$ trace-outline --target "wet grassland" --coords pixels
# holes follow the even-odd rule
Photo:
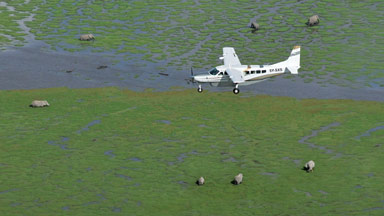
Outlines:
[[[132,1],[54,0],[50,1],[42,0],[16,0],[3,2],[0,8],[0,22],[2,26],[0,34],[0,44],[22,46],[29,37],[50,44],[50,48],[61,52],[98,53],[108,56],[114,56],[117,64],[128,61],[142,64],[153,62],[159,65],[155,70],[148,72],[158,76],[158,72],[172,73],[170,71],[184,73],[192,66],[202,71],[219,64],[218,58],[222,53],[222,46],[234,46],[243,64],[261,64],[278,62],[285,59],[294,45],[302,45],[302,67],[300,77],[304,82],[315,82],[325,86],[329,84],[353,87],[366,87],[382,89],[384,80],[382,65],[384,43],[382,39],[384,19],[384,2],[372,0],[362,2],[351,0],[334,1],[296,0],[282,0],[256,1],[240,0],[236,1],[224,0],[214,2],[205,0],[185,1]],[[320,25],[309,28],[304,24],[310,15],[320,15]],[[94,43],[77,41],[78,35],[92,32],[97,37]],[[260,30],[253,33],[247,25],[254,19],[260,24]],[[285,77],[290,80],[293,75]]]
[[[68,215],[110,215],[114,214],[135,215],[282,215],[382,215],[384,211],[383,173],[380,168],[383,164],[384,104],[379,102],[344,100],[322,100],[264,96],[237,97],[230,92],[197,94],[194,90],[156,93],[146,92],[139,93],[115,88],[83,89],[54,88],[50,89],[0,91],[0,127],[0,211],[2,215]],[[47,99],[51,106],[46,108],[29,108],[29,103],[34,99]],[[315,172],[307,173],[301,167],[310,159],[316,162]],[[244,174],[243,184],[236,186],[229,182],[240,172]],[[207,184],[197,187],[195,181],[203,175]]]
[[[195,90],[181,91],[175,87],[174,92],[133,92],[116,88],[82,89],[57,88],[53,89],[0,91],[0,194],[0,215],[45,215],[49,214],[102,215],[119,214],[134,215],[274,215],[278,214],[297,215],[382,215],[384,211],[383,174],[380,170],[382,163],[384,128],[383,103],[366,101],[298,99],[283,97],[257,96],[237,97],[230,92],[196,94]],[[79,54],[98,54],[113,58],[116,66],[129,62],[133,64],[152,63],[159,66],[148,74],[169,73],[183,73],[193,66],[199,71],[221,63],[218,59],[224,46],[234,46],[243,64],[274,63],[285,59],[294,45],[302,45],[302,67],[300,77],[303,82],[383,89],[383,73],[381,60],[383,55],[383,16],[384,3],[371,0],[361,2],[349,0],[335,1],[295,0],[239,1],[159,1],[7,0],[0,3],[0,44],[2,50],[29,45],[42,41],[48,44],[50,51]],[[47,99],[51,106],[47,108],[28,108],[29,103],[35,99]],[[314,13],[320,16],[320,25],[310,28],[305,26],[306,19]],[[317,162],[314,173],[307,173],[300,168],[309,160]],[[95,42],[82,42],[77,39],[82,33],[92,33],[97,37]],[[230,185],[231,179],[240,172],[244,174],[244,183],[238,186]],[[247,26],[251,20],[256,20],[262,27],[254,33]],[[199,188],[194,182],[203,175],[207,183]]]

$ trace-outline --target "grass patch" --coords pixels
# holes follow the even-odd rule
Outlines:
[[[378,169],[384,162],[382,140],[383,130],[370,130],[382,126],[384,121],[384,103],[346,100],[301,100],[285,97],[259,96],[239,97],[227,92],[198,94],[193,90],[157,93],[149,90],[139,93],[115,88],[83,89],[54,88],[56,89],[0,91],[0,102],[5,105],[0,107],[1,128],[0,139],[0,165],[2,172],[0,176],[0,211],[5,215],[27,214],[38,215],[56,214],[63,215],[69,213],[83,215],[108,215],[118,211],[126,215],[245,215],[269,215],[286,214],[290,215],[331,214],[365,215],[379,213],[383,198],[381,186],[384,177]],[[52,106],[46,108],[28,108],[29,103],[35,99],[47,99]],[[305,162],[312,159],[317,163],[314,173],[307,173],[300,169]],[[240,172],[244,173],[244,183],[238,186],[231,185],[230,180]],[[206,185],[199,187],[193,183],[201,176],[205,177]]]

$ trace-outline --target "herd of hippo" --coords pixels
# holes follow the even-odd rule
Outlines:
[[[49,103],[45,100],[34,100],[30,105],[30,107],[45,107],[49,106]],[[306,170],[307,172],[311,172],[313,171],[315,166],[315,162],[311,160],[305,164],[303,168],[303,170]],[[244,174],[240,173],[239,174],[235,176],[233,181],[231,183],[235,185],[238,185],[242,183],[243,179],[243,175]],[[202,185],[205,183],[205,179],[202,177],[200,177],[196,182],[197,185]]]
[[[243,175],[244,174],[240,173],[239,174],[235,176],[233,181],[231,181],[232,184],[237,185],[242,183]],[[196,182],[196,184],[200,186],[204,184],[205,182],[205,181],[204,177],[200,177]]]
[[[318,25],[320,22],[319,16],[318,15],[314,15],[310,17],[309,16],[307,23],[306,21],[306,25],[311,26]],[[95,39],[94,35],[92,34],[84,34],[80,36],[79,40],[82,41],[94,41]],[[256,31],[260,29],[260,25],[257,22],[253,21],[252,21],[250,25],[250,28],[252,28]]]
[[[49,103],[45,100],[41,101],[37,100],[33,100],[29,107],[44,107],[49,106]],[[318,15],[314,15],[310,17],[306,23],[306,25],[311,26],[318,25],[320,21],[319,17]],[[92,34],[84,34],[80,36],[79,40],[82,41],[94,41],[95,39],[94,35]],[[313,171],[315,165],[314,161],[311,160],[304,165],[303,169],[309,172]],[[238,185],[242,183],[243,178],[243,174],[239,172],[239,174],[235,176],[233,181],[231,183],[235,185]],[[251,22],[250,27],[254,29],[255,30],[259,30],[260,26],[259,24],[255,22]],[[205,179],[201,176],[196,182],[197,185],[202,185],[205,183]]]
[[[306,21],[306,25],[310,26],[318,25],[320,22],[319,16],[318,15],[314,15],[310,17],[309,16],[307,23]],[[95,39],[94,35],[92,34],[83,34],[82,36],[81,34],[79,40],[82,41],[94,41]],[[250,28],[254,29],[254,31],[256,31],[260,29],[260,25],[257,22],[253,21],[252,21],[250,25]]]
[[[311,26],[318,25],[320,22],[319,16],[318,15],[314,15],[310,17],[309,17],[307,22],[305,24],[311,27]],[[252,28],[256,31],[260,29],[260,25],[257,22],[253,21],[252,21],[250,25],[250,28]]]
[[[307,172],[311,172],[313,171],[315,166],[315,162],[312,160],[310,160],[304,165],[303,170],[306,170]],[[233,180],[231,182],[232,184],[237,185],[241,184],[243,180],[243,175],[244,174],[240,173],[239,174],[235,176]],[[200,186],[204,184],[205,182],[205,181],[204,177],[200,177],[196,182],[196,184]]]

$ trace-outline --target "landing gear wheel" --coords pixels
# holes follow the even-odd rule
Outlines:
[[[202,88],[198,88],[197,90],[200,94],[201,92],[202,94],[203,90]]]
[[[233,91],[234,94],[239,94],[240,92],[241,91],[237,88],[234,88]]]

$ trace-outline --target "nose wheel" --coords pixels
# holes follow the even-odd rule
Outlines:
[[[239,86],[240,85],[236,84],[234,89],[233,90],[234,95],[235,94],[239,94],[240,93]]]
[[[200,94],[201,92],[202,94],[203,90],[201,86],[200,84],[197,90]]]

